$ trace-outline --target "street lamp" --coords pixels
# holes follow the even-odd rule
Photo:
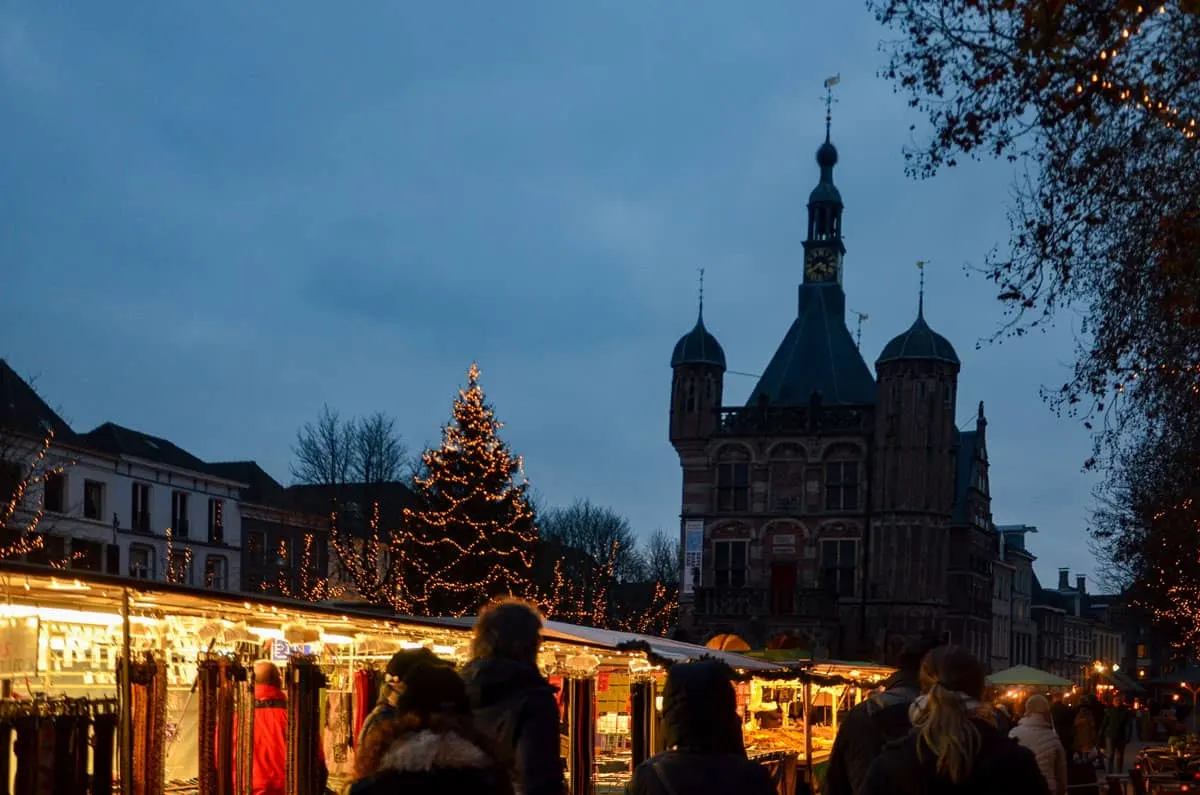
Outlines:
[[[1189,692],[1192,698],[1192,709],[1189,718],[1191,725],[1191,733],[1194,734],[1196,733],[1197,720],[1196,715],[1198,695],[1200,695],[1200,684],[1194,685],[1182,681],[1179,686]]]

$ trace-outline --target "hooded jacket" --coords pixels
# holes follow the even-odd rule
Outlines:
[[[512,795],[513,791],[508,771],[495,759],[477,744],[454,731],[437,732],[426,729],[397,738],[381,758],[379,766],[374,775],[356,782],[350,789],[350,795],[460,795]]]
[[[564,791],[564,770],[560,754],[559,712],[554,689],[533,664],[498,657],[478,659],[468,664],[462,673],[473,714],[480,729],[494,740],[500,748],[511,752],[514,765],[515,788],[519,795],[561,795]]]
[[[1009,736],[1017,740],[1020,745],[1033,753],[1052,795],[1064,792],[1067,784],[1067,758],[1065,749],[1053,727],[1049,715],[1037,714],[1029,714],[1022,718],[1016,727],[1009,732]]]
[[[629,795],[697,795],[775,795],[775,786],[767,769],[747,758],[744,748],[734,691],[726,670],[716,662],[703,661],[674,665],[669,670],[663,693],[663,732],[668,750],[645,761],[637,767],[627,788]]]
[[[968,780],[956,785],[937,773],[935,757],[927,748],[918,753],[918,734],[913,730],[901,739],[888,743],[868,768],[860,791],[861,795],[999,795],[1051,795],[1047,784],[1032,754],[984,720],[974,720],[982,741]]]
[[[824,790],[829,795],[859,795],[868,768],[886,744],[905,736],[911,728],[909,708],[920,694],[918,672],[914,670],[901,670],[892,677],[886,690],[869,698],[851,709],[842,721],[835,739],[828,766]]]

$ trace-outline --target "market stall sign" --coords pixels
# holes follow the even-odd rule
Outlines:
[[[276,639],[271,641],[271,652],[270,657],[273,662],[287,662],[292,655],[314,655],[316,652],[312,644],[289,644],[286,640]]]
[[[37,623],[22,619],[0,622],[0,675],[36,674],[37,665],[38,639]]]

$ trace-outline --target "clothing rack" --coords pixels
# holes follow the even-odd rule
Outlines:
[[[197,683],[199,691],[199,738],[198,790],[200,795],[235,795],[237,784],[246,780],[244,775],[239,776],[234,766],[246,758],[240,753],[240,731],[235,735],[235,727],[239,728],[237,718],[245,714],[249,691],[247,670],[238,656],[206,652],[199,657]]]
[[[290,658],[287,668],[287,695],[288,709],[286,795],[321,795],[322,762],[321,743],[321,691],[327,683],[327,678],[318,666],[316,656],[296,655]]]
[[[0,700],[0,795],[111,795],[113,783],[113,766],[118,718],[118,701],[112,698],[76,698],[39,695],[29,699],[12,698]],[[17,765],[14,777],[10,768],[15,749]],[[10,779],[14,781],[15,789],[9,790]]]

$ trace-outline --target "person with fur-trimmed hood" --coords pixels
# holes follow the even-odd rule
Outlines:
[[[438,665],[449,667],[450,663],[439,658],[428,648],[422,647],[417,649],[403,649],[395,653],[389,661],[385,673],[385,679],[377,705],[365,719],[356,742],[355,769],[355,778],[361,778],[374,772],[378,764],[378,754],[383,750],[378,743],[371,742],[371,735],[387,722],[396,719],[398,700],[405,690],[404,679],[408,671],[418,665]],[[375,753],[363,752],[366,745],[371,745]]]
[[[921,663],[926,654],[944,643],[939,636],[925,633],[909,641],[901,652],[898,671],[887,681],[884,691],[869,698],[851,709],[841,723],[830,757],[824,790],[830,795],[859,795],[867,769],[886,743],[906,735],[910,729],[909,706],[921,695],[919,675]]]
[[[464,683],[453,669],[443,665],[418,663],[410,668],[404,678],[404,687],[396,700],[394,716],[375,725],[361,750],[379,760],[374,773],[355,782],[350,789],[350,795],[512,795],[511,770],[503,763],[491,740],[474,726]]]
[[[540,672],[537,663],[543,626],[541,614],[534,606],[519,600],[507,599],[490,604],[477,616],[471,648],[471,660],[462,672],[477,724],[514,760],[514,788],[519,795],[564,795],[564,766],[560,755],[559,712],[555,690]]]

